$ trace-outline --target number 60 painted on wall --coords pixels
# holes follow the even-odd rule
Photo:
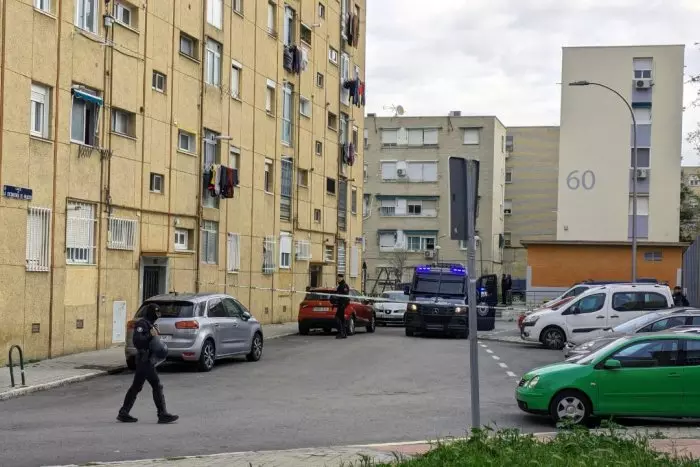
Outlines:
[[[570,172],[566,180],[567,185],[570,190],[576,190],[581,187],[586,190],[590,190],[594,188],[596,181],[596,177],[593,171],[589,170],[583,171],[580,177],[578,176],[579,170],[575,170]]]

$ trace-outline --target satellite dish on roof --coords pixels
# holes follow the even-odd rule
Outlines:
[[[404,107],[400,105],[398,105],[395,109],[395,111],[396,115],[400,116],[404,115],[405,111]]]

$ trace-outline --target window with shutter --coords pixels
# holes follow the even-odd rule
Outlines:
[[[50,268],[50,243],[51,209],[35,207],[28,208],[27,223],[26,246],[26,270],[37,272],[48,272]]]
[[[424,144],[423,133],[423,129],[408,129],[408,145],[413,146],[421,146]]]
[[[283,231],[280,235],[280,269],[288,269],[291,267],[292,247],[292,238],[291,234]]]
[[[227,242],[227,272],[236,272],[240,270],[240,235],[236,233],[228,233]]]
[[[395,180],[397,177],[397,162],[381,162],[381,174],[383,180]]]
[[[68,201],[66,209],[66,262],[72,264],[95,264],[95,226],[96,222],[95,213],[96,209],[94,204],[76,202]]]
[[[438,130],[436,129],[426,129],[425,131],[424,129],[423,140],[423,144],[426,145],[438,145]]]
[[[340,275],[340,274],[345,275],[346,273],[346,256],[345,243],[344,241],[340,241],[337,246],[337,274]]]
[[[276,268],[275,259],[275,236],[266,236],[263,241],[263,253],[262,272],[265,274],[273,274]]]
[[[435,182],[438,180],[438,176],[437,172],[438,168],[437,166],[437,162],[428,162],[423,164],[423,181],[428,182]]]
[[[397,144],[398,130],[394,129],[385,129],[381,131],[381,141],[383,146],[396,146]]]
[[[351,278],[355,278],[359,276],[360,253],[360,248],[354,244],[351,248],[351,252],[350,275]]]

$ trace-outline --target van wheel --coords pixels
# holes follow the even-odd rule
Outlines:
[[[199,360],[198,365],[198,369],[203,372],[208,372],[212,370],[214,366],[215,362],[216,354],[214,343],[211,339],[207,339],[204,343],[201,351]]]
[[[556,350],[560,350],[564,348],[566,340],[565,332],[560,328],[556,326],[551,326],[543,330],[541,335],[540,340],[544,345],[550,349]]]

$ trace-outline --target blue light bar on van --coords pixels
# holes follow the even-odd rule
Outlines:
[[[451,274],[460,275],[466,275],[466,268],[458,266],[453,266],[449,268]],[[420,265],[416,267],[416,273],[428,273],[432,271],[432,267],[428,265]],[[441,269],[440,267],[435,269]]]

